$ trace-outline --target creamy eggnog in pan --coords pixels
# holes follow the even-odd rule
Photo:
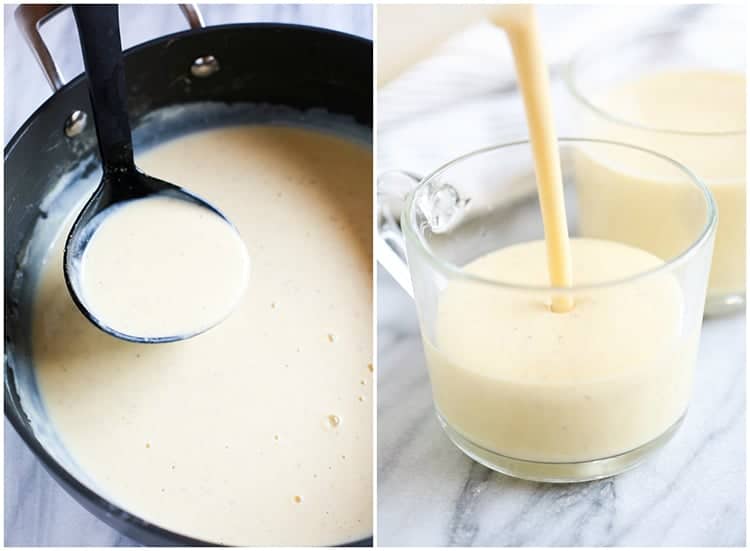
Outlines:
[[[194,203],[166,195],[156,195],[150,198],[125,201],[101,213],[102,220],[85,249],[81,263],[81,286],[88,309],[109,327],[125,335],[148,338],[171,336],[191,336],[217,324],[231,312],[246,290],[249,272],[249,260],[244,243],[231,225],[212,211]]]
[[[357,540],[372,534],[372,502],[371,195],[372,157],[369,148],[329,133],[283,126],[238,126],[195,133],[170,141],[137,158],[138,165],[149,173],[180,184],[215,204],[235,225],[252,261],[252,273],[242,299],[228,318],[208,332],[182,342],[155,345],[129,343],[106,334],[89,323],[72,303],[63,281],[62,248],[67,229],[63,228],[49,253],[36,294],[32,331],[35,371],[48,414],[73,458],[102,493],[129,512],[164,528],[207,541],[239,545],[290,545],[339,544]],[[184,239],[196,242],[207,237],[187,230]],[[209,279],[216,266],[206,265],[204,275]],[[162,212],[174,205],[152,205]]]

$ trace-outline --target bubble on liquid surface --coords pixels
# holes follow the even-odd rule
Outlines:
[[[465,207],[469,203],[469,199],[462,198],[453,186],[436,181],[431,181],[418,197],[417,205],[433,232],[438,234],[447,232],[454,228],[461,220],[465,212]]]
[[[326,416],[323,422],[324,429],[330,430],[335,429],[339,427],[341,423],[341,419],[338,415],[334,414],[330,414]]]

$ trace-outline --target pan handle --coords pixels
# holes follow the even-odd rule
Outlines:
[[[63,77],[40,33],[40,27],[46,22],[67,6],[63,4],[21,4],[15,10],[15,19],[21,33],[36,59],[53,91],[59,90],[64,84]],[[197,4],[178,4],[191,29],[203,28],[205,24]]]

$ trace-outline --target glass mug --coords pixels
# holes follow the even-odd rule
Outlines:
[[[641,273],[626,274],[614,281],[597,281],[564,289],[513,283],[480,277],[465,265],[495,250],[543,238],[531,148],[526,140],[478,150],[451,161],[423,179],[399,170],[385,173],[378,180],[378,260],[415,299],[437,416],[447,435],[467,455],[494,470],[523,479],[552,482],[573,482],[607,477],[629,469],[667,442],[685,415],[690,398],[717,219],[713,198],[703,183],[679,162],[641,148],[599,140],[559,139],[570,237],[589,237],[578,223],[582,215],[581,191],[587,194],[607,193],[607,187],[593,185],[602,179],[637,178],[637,172],[655,166],[670,176],[673,199],[669,213],[643,206],[643,221],[658,216],[662,222],[655,255],[665,261]],[[590,315],[585,307],[562,315],[547,309],[551,295],[569,294],[579,304],[600,302],[609,306]],[[579,323],[558,316],[589,316],[582,331],[566,333],[563,326]],[[542,349],[556,346],[554,366],[542,365]],[[560,336],[540,327],[563,327]],[[529,305],[536,309],[531,317],[525,312]]]
[[[719,315],[742,309],[745,302],[745,261],[746,205],[745,174],[746,136],[744,114],[745,92],[741,93],[741,107],[726,97],[727,89],[736,91],[744,80],[745,30],[712,25],[683,25],[678,28],[667,28],[638,33],[621,39],[595,43],[583,48],[570,62],[565,75],[577,135],[635,144],[667,155],[685,164],[707,183],[717,204],[719,220],[706,306],[706,315]],[[669,209],[672,196],[658,189],[664,176],[655,165],[635,186],[623,187],[620,181],[601,184],[609,187],[609,194],[621,196],[624,206],[610,201],[589,205],[591,215],[580,221],[590,233],[604,238],[627,242],[639,247],[659,231],[659,224],[642,225],[639,232],[621,231],[621,220],[627,229],[627,220],[638,214],[639,207],[636,197],[646,194],[654,208]],[[630,84],[642,78],[668,78],[662,86],[669,86],[670,98],[692,97],[686,87],[693,87],[696,94],[708,87],[716,100],[705,105],[687,104],[686,99],[672,103],[684,110],[674,127],[663,127],[655,117],[663,108],[650,111],[648,101],[644,107]],[[711,119],[690,118],[695,111],[711,113]],[[684,76],[697,73],[705,75],[698,81],[690,81]],[[596,201],[593,197],[583,197],[581,202]],[[731,105],[742,111],[733,114]],[[659,96],[658,105],[668,100]],[[723,92],[716,85],[724,82]]]

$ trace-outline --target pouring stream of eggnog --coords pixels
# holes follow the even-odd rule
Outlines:
[[[565,208],[559,151],[552,112],[548,73],[544,59],[534,7],[528,5],[482,6],[420,6],[380,6],[378,15],[379,33],[388,33],[387,39],[380,41],[378,73],[378,81],[381,86],[394,78],[410,65],[426,57],[449,36],[472,23],[486,18],[505,31],[511,44],[519,85],[523,99],[534,160],[540,206],[544,228],[550,286],[557,288],[571,287],[572,281],[572,264]],[[555,312],[568,312],[573,306],[572,296],[560,294],[552,297],[551,309]],[[414,33],[411,24],[419,20],[420,32]],[[402,47],[411,44],[405,51]]]
[[[548,75],[541,46],[536,16],[532,6],[519,6],[517,19],[503,18],[510,23],[504,26],[512,48],[519,83],[523,98],[535,166],[539,199],[544,228],[550,284],[555,288],[570,287],[572,283],[572,265],[559,152],[552,112]],[[567,312],[574,306],[570,295],[553,296],[552,307],[553,312]]]
[[[510,43],[527,118],[545,241],[527,241],[479,255],[462,266],[462,272],[486,281],[502,281],[508,285],[482,285],[473,278],[451,278],[427,316],[422,313],[424,347],[436,409],[451,439],[470,456],[500,471],[534,479],[555,480],[581,480],[626,468],[660,443],[681,421],[689,400],[700,326],[705,278],[699,255],[691,277],[692,295],[685,294],[680,278],[666,270],[643,277],[633,277],[663,266],[662,256],[615,240],[583,238],[569,239],[563,193],[561,165],[552,112],[548,80],[533,6],[476,6],[452,10],[444,6],[379,6],[379,25],[388,27],[386,19],[410,18],[412,24],[400,26],[426,36],[435,31],[432,42],[421,37],[417,48],[408,48],[407,35],[393,48],[382,47],[398,35],[378,33],[380,83],[397,76],[402,56],[415,62],[416,51],[426,56],[454,33],[483,18],[505,30]],[[675,168],[661,157],[630,151],[636,167],[649,162]],[[551,297],[518,287],[542,286],[552,284]],[[577,288],[575,302],[566,287],[572,287],[574,274]],[[550,476],[550,464],[567,465]],[[586,172],[585,180],[599,179],[594,172]],[[600,286],[624,278],[632,280]],[[583,465],[593,461],[593,472]]]

